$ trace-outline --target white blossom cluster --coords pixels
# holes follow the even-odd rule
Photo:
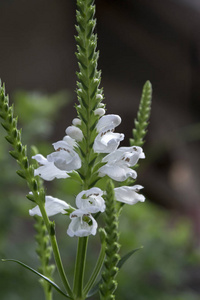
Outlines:
[[[131,168],[137,164],[139,159],[145,158],[142,148],[137,146],[125,147],[119,147],[120,142],[124,139],[124,134],[114,132],[115,128],[121,123],[121,118],[117,115],[104,115],[106,111],[102,108],[98,108],[94,113],[101,116],[96,127],[98,134],[95,139],[93,147],[94,152],[107,154],[102,160],[105,164],[99,168],[99,177],[108,176],[114,180],[119,182],[123,182],[130,177],[134,179],[137,177],[137,172]],[[69,225],[67,232],[69,236],[77,236],[81,237],[96,234],[97,227],[97,223],[92,214],[105,211],[105,202],[102,196],[104,192],[96,186],[88,190],[84,190],[77,195],[76,200],[76,208],[72,207],[64,201],[50,196],[45,196],[45,208],[48,216],[52,216],[59,213],[66,214],[71,211],[70,216],[71,222]],[[81,167],[81,160],[75,149],[77,142],[81,141],[84,137],[80,127],[82,121],[76,117],[72,122],[72,126],[67,127],[66,132],[66,136],[60,141],[53,144],[55,151],[47,156],[47,158],[39,154],[32,157],[41,165],[35,170],[34,175],[38,175],[45,180],[50,181],[56,178],[65,178],[70,177],[70,172],[77,170]],[[143,187],[140,185],[124,186],[114,189],[116,200],[124,203],[133,205],[139,201],[144,203],[145,199],[144,196],[138,193]],[[29,211],[30,215],[41,215],[38,205]]]

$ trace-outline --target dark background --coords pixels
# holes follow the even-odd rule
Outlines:
[[[150,0],[96,0],[97,18],[98,48],[100,52],[99,68],[102,72],[102,86],[104,90],[108,113],[120,114],[122,118],[122,123],[116,131],[126,133],[126,138],[123,145],[127,145],[133,128],[143,84],[149,79],[153,86],[153,97],[152,112],[147,140],[144,148],[147,158],[138,176],[138,182],[145,186],[145,194],[148,200],[153,202],[166,209],[173,210],[179,215],[183,214],[189,216],[192,222],[196,243],[199,244],[200,234],[200,186],[199,182],[200,172],[200,157],[199,153],[200,137],[200,122],[199,118],[200,104],[200,0],[168,0],[162,1]],[[65,128],[71,124],[71,120],[76,114],[74,107],[76,82],[77,63],[74,53],[76,49],[74,37],[76,33],[74,26],[76,2],[72,0],[0,0],[0,77],[6,84],[6,89],[10,96],[17,90],[40,91],[47,93],[53,93],[66,89],[72,93],[73,101],[62,110],[51,137],[51,142],[58,140],[63,136]]]

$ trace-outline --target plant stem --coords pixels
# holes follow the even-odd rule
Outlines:
[[[38,204],[43,218],[45,224],[47,228],[49,234],[53,252],[57,268],[60,276],[62,280],[64,286],[69,296],[73,298],[73,294],[70,287],[69,283],[64,270],[60,254],[56,238],[55,233],[54,223],[50,222],[47,215],[43,204],[41,202]]]
[[[101,249],[96,265],[90,278],[84,289],[84,293],[85,297],[87,296],[88,292],[89,292],[98,276],[103,264],[105,257],[105,243],[103,243],[101,247]]]
[[[77,254],[76,259],[75,269],[74,278],[74,284],[73,291],[76,300],[84,300],[85,298],[83,294],[83,286],[84,276],[85,266],[87,247],[88,241],[88,237],[80,237],[78,240]]]

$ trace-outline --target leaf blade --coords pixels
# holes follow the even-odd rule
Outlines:
[[[25,264],[20,261],[13,259],[2,259],[3,262],[5,262],[9,261],[17,263],[30,271],[34,273],[40,277],[45,280],[52,286],[61,294],[66,297],[70,299],[73,299],[70,297],[62,291],[60,287],[55,283],[47,277],[43,275],[34,269]]]

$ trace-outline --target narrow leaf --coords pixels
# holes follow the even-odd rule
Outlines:
[[[60,287],[51,280],[37,271],[25,264],[17,260],[13,259],[2,259],[3,262],[10,261],[20,264],[20,265],[34,273],[40,277],[45,280],[52,286],[61,294],[66,297],[70,299],[73,299],[70,297],[62,291]]]
[[[123,265],[129,258],[130,257],[137,251],[142,249],[144,247],[142,246],[140,247],[135,249],[129,252],[124,256],[122,257],[118,263],[117,267],[120,269]]]

